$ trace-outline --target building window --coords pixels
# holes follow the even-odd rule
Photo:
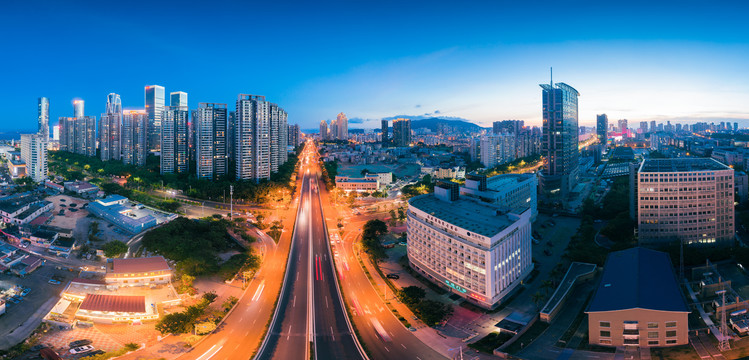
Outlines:
[[[648,328],[652,329],[660,327],[658,326],[660,325],[656,322],[649,322],[648,324]]]
[[[676,327],[677,325],[676,321],[669,321],[665,323],[665,327],[670,328]]]
[[[628,345],[639,345],[639,340],[637,339],[624,339],[623,344]]]
[[[649,340],[648,343],[649,346],[657,346],[659,345],[659,341],[657,340]]]
[[[676,344],[677,342],[677,340],[673,339],[675,340],[666,340],[666,344]]]
[[[610,339],[601,339],[600,338],[599,343],[605,345],[610,345],[612,344],[612,340]]]
[[[666,332],[666,337],[675,337],[677,336],[676,331],[677,330],[669,330],[667,331]]]
[[[611,332],[609,331],[600,331],[600,337],[611,337]]]
[[[648,338],[651,339],[657,339],[659,337],[659,333],[656,331],[652,331],[648,332]]]
[[[599,324],[600,327],[603,328],[610,328],[610,322],[606,321],[600,321]]]

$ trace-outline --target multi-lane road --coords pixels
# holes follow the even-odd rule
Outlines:
[[[258,352],[256,359],[309,359],[311,355],[317,359],[364,359],[365,357],[351,329],[344,306],[339,293],[337,279],[334,272],[327,234],[324,224],[319,185],[320,174],[316,167],[303,167],[302,187],[296,224],[288,260],[286,273],[278,304],[267,335]]]

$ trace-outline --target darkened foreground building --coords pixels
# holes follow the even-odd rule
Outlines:
[[[625,346],[658,347],[683,345],[688,343],[688,316],[690,312],[681,293],[669,258],[666,253],[639,247],[611,253],[606,260],[601,281],[587,310],[589,326],[589,344],[605,346]]]

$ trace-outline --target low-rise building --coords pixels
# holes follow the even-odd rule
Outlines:
[[[63,185],[58,184],[49,180],[45,180],[44,182],[44,186],[51,189],[61,193],[65,190]]]
[[[531,210],[529,206],[510,209],[459,195],[458,183],[439,182],[434,193],[410,198],[407,215],[408,255],[410,266],[429,280],[479,306],[486,308],[495,308],[520,285],[533,269],[531,250]]]
[[[640,247],[614,252],[609,255],[605,263],[602,278],[586,312],[588,317],[589,344],[615,347],[622,346],[659,347],[684,345],[689,343],[688,334],[689,327],[688,320],[689,310],[677,282],[669,256],[665,253]]]
[[[90,203],[88,209],[91,213],[108,221],[126,231],[135,234],[157,225],[157,219],[153,216],[149,214],[143,215],[137,212],[139,206],[134,204],[130,206],[126,206],[127,199],[118,195],[115,195],[102,199]]]
[[[171,282],[172,271],[165,259],[161,256],[154,256],[150,257],[119,259],[109,259],[106,266],[106,271],[105,280],[107,284],[112,284],[120,286],[146,286],[156,284],[163,284]]]
[[[7,162],[10,175],[12,179],[23,178],[27,173],[26,164],[24,161],[11,159]]]
[[[392,172],[384,172],[382,173],[370,173],[365,175],[365,178],[372,179],[377,179],[379,182],[379,186],[386,186],[392,183],[392,179],[393,175]]]
[[[85,320],[97,323],[111,323],[126,322],[158,319],[159,315],[154,306],[150,306],[146,304],[145,296],[125,295],[117,295],[87,294],[83,300],[75,315],[77,319]]]
[[[97,186],[84,181],[73,181],[71,182],[64,182],[64,186],[65,190],[73,192],[80,195],[89,194],[95,194],[100,190]]]
[[[19,276],[24,276],[29,274],[41,266],[45,262],[42,258],[32,255],[28,255],[19,262],[11,267],[11,272]]]
[[[52,209],[55,206],[50,202],[41,200],[29,193],[19,193],[0,198],[0,217],[2,221],[8,224],[22,225],[30,222],[43,213]]]
[[[380,186],[379,180],[376,178],[352,178],[345,176],[336,176],[335,179],[336,187],[347,192],[351,191],[364,192],[371,192],[378,191]]]

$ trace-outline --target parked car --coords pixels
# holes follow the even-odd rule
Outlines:
[[[399,279],[399,275],[397,274],[387,274],[386,277],[390,279]]]
[[[82,346],[70,349],[69,352],[72,354],[79,354],[91,351],[95,349],[94,346],[90,345],[84,345],[86,346]]]
[[[22,292],[21,291],[21,296],[25,296],[28,295],[31,290],[30,288],[24,288]]]
[[[77,340],[70,343],[69,342],[69,347],[72,348],[80,347],[82,346],[91,345],[92,343],[92,341],[88,339],[80,339],[82,340]]]
[[[57,280],[53,279],[49,279],[51,280],[47,281],[51,284],[61,284],[61,282]]]

